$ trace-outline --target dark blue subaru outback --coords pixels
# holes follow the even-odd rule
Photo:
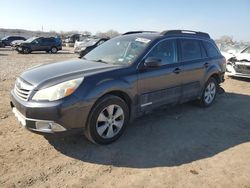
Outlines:
[[[22,73],[17,79],[14,88],[11,92],[11,106],[15,115],[24,127],[34,132],[46,134],[74,131],[84,132],[87,138],[94,143],[103,144],[111,143],[121,136],[130,120],[142,115],[147,112],[162,105],[178,104],[197,99],[202,106],[207,107],[214,102],[218,89],[219,84],[224,81],[225,61],[214,42],[207,33],[190,31],[172,30],[160,33],[154,32],[129,32],[105,42],[86,55],[81,59],[48,64],[30,69]]]

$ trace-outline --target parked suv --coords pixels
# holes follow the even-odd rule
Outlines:
[[[21,36],[7,36],[3,38],[2,38],[0,42],[0,46],[3,47],[12,45],[11,44],[11,42],[15,41],[16,40],[21,40],[25,41],[27,39]]]
[[[133,119],[162,105],[178,104],[197,99],[202,106],[207,107],[214,102],[218,89],[218,85],[224,81],[225,60],[208,34],[201,32],[174,30],[157,33],[134,32],[113,38],[94,49],[81,59],[67,61],[35,67],[24,72],[17,79],[14,88],[11,92],[11,106],[15,115],[24,127],[32,131],[42,133],[58,133],[68,131],[77,131],[84,132],[88,139],[94,143],[103,144],[111,143],[120,137],[124,131],[127,124]]]
[[[53,53],[57,53],[58,50],[62,50],[62,43],[60,39],[61,38],[49,37],[48,38],[42,37],[32,37],[25,41],[18,44],[17,45],[15,49],[19,52],[22,53],[27,54],[32,52],[33,51],[44,51]]]

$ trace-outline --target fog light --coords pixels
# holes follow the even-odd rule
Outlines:
[[[60,125],[54,122],[44,121],[37,121],[36,124],[36,129],[37,131],[46,132],[58,132],[65,131],[66,129]]]

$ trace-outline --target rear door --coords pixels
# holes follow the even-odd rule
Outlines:
[[[207,69],[209,65],[207,61],[207,57],[206,52],[203,46],[202,45],[200,40],[192,39],[179,39],[178,41],[180,52],[181,59],[181,63],[183,66],[182,72],[183,76],[182,89],[182,93],[181,102],[185,102],[198,97],[203,87],[203,80],[205,76],[206,70]]]
[[[145,58],[145,59],[150,57],[154,58],[161,59],[162,66],[154,68],[146,68],[141,70],[138,75],[138,92],[139,96],[140,110],[142,111],[166,104],[171,103],[176,103],[180,100],[181,92],[181,85],[182,79],[181,66],[178,61],[176,39],[169,39],[161,42],[156,45],[152,50]]]
[[[51,42],[49,38],[43,38],[42,41],[41,46],[41,50],[45,50],[46,51],[51,49]]]

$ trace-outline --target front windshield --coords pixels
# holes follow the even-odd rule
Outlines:
[[[122,36],[114,38],[104,43],[88,53],[88,54],[83,57],[88,60],[95,61],[104,62],[110,64],[124,65],[128,65],[134,63],[134,62],[145,49],[147,47],[151,40],[146,38],[142,38],[135,36],[129,35],[125,35],[127,36]]]
[[[32,37],[28,39],[27,38],[26,42],[31,42],[38,37]]]
[[[5,36],[7,37],[4,37],[0,40],[4,40],[8,38],[10,36]]]

